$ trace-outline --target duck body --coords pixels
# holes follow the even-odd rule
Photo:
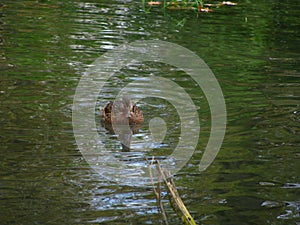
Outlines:
[[[129,98],[125,96],[120,100],[118,100],[114,102],[111,101],[107,103],[101,112],[101,118],[102,122],[109,124],[113,124],[112,123],[113,120],[115,124],[126,124],[133,125],[140,124],[144,122],[144,118],[142,113],[138,107],[134,104],[132,105]]]

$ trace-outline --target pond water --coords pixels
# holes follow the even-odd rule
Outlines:
[[[214,8],[214,12],[197,14],[191,11],[164,11],[154,7],[149,14],[144,12],[140,1],[59,1],[55,0],[33,1],[5,1],[0,2],[0,114],[0,158],[0,224],[161,224],[161,217],[157,210],[153,189],[146,185],[128,186],[108,180],[92,169],[79,150],[74,137],[72,123],[72,107],[74,94],[79,81],[94,60],[122,44],[138,40],[164,40],[187,48],[203,59],[214,73],[223,91],[227,112],[227,127],[223,144],[215,160],[205,171],[200,172],[198,166],[209,137],[211,124],[209,106],[204,94],[189,76],[172,66],[161,63],[140,63],[124,68],[112,77],[99,95],[98,105],[103,106],[106,101],[114,99],[120,88],[133,81],[154,75],[170,79],[185,89],[197,107],[201,129],[198,143],[194,154],[185,166],[175,174],[174,181],[182,198],[197,224],[300,224],[300,163],[300,49],[299,24],[300,6],[298,0],[280,1],[253,1],[239,0],[237,5]],[[133,134],[132,150],[125,155],[140,164],[139,160],[151,155],[163,159],[170,154],[180,141],[180,119],[173,105],[164,99],[146,98],[137,103],[144,113],[145,123]],[[145,149],[143,144],[149,136],[152,118],[156,118],[157,124],[162,124],[162,129],[166,134],[162,142]],[[115,135],[106,130],[97,120],[97,132],[108,140],[105,146],[117,155],[123,151]],[[163,201],[170,224],[182,224],[164,196]],[[138,85],[132,89],[136,96],[140,94]],[[100,115],[96,109],[96,119]]]

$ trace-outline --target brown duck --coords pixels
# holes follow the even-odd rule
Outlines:
[[[114,120],[116,124],[126,124],[128,120],[129,124],[129,125],[133,125],[140,124],[144,122],[144,118],[142,113],[138,107],[134,104],[132,105],[129,97],[123,95],[122,100],[121,100],[113,102],[111,101],[107,103],[101,112],[101,116],[102,122],[110,124],[112,123],[112,120]],[[115,114],[113,117],[112,112],[114,106],[115,108]]]

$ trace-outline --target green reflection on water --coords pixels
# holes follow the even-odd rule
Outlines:
[[[4,1],[1,6],[0,95],[1,184],[0,189],[1,200],[0,215],[3,224],[63,223],[67,224],[95,222],[110,224],[157,224],[159,220],[155,206],[154,196],[151,189],[122,187],[101,178],[91,171],[78,151],[73,138],[71,122],[72,99],[78,80],[90,63],[105,52],[121,43],[142,39],[160,39],[177,43],[195,52],[210,66],[221,85],[227,105],[228,119],[227,131],[223,147],[212,166],[201,175],[198,171],[198,164],[208,139],[210,127],[209,109],[203,94],[179,71],[175,71],[165,65],[150,65],[150,69],[176,80],[192,97],[199,109],[201,132],[198,147],[189,164],[176,176],[175,181],[186,204],[199,224],[292,224],[300,220],[296,208],[299,203],[299,136],[300,124],[299,61],[299,19],[299,5],[297,1],[266,3],[268,2],[240,1],[237,6],[215,9],[214,13],[197,15],[185,13],[170,12],[166,15],[156,11],[146,14],[141,12],[139,2],[121,2],[31,1]],[[178,121],[172,107],[160,102],[168,113],[167,122]],[[179,130],[169,132],[168,144],[176,144]],[[180,20],[186,19],[185,25],[179,29],[170,17]],[[171,222],[179,223],[171,209],[167,208]],[[159,115],[159,107],[153,113],[145,111],[146,116]],[[163,147],[155,154],[160,154],[171,150]],[[137,70],[128,73],[141,75],[143,70]],[[149,101],[144,108],[151,108]]]

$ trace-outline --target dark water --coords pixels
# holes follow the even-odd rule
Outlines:
[[[134,78],[150,73],[174,80],[187,91],[198,107],[201,130],[199,142],[194,155],[185,167],[173,178],[184,201],[198,224],[299,224],[300,190],[299,166],[300,148],[300,70],[299,20],[300,10],[298,1],[238,1],[238,5],[216,8],[213,13],[196,15],[192,12],[164,12],[155,9],[147,14],[143,12],[139,1],[95,1],[1,1],[0,6],[0,113],[1,167],[0,196],[0,224],[159,224],[161,217],[157,212],[154,195],[151,188],[123,186],[107,180],[91,169],[79,151],[74,138],[72,124],[72,107],[75,90],[80,78],[95,59],[121,44],[139,40],[164,40],[186,47],[201,57],[212,70],[219,82],[225,98],[227,110],[227,131],[221,150],[211,166],[204,173],[198,170],[201,154],[207,144],[210,127],[209,107],[202,92],[197,89],[189,77],[167,65],[150,63],[126,68],[115,75],[102,94],[99,105],[117,95],[114,85],[124,85]],[[138,146],[148,135],[148,123],[152,117],[160,117],[165,120],[168,130],[163,144],[157,146],[149,155],[161,156],[170,154],[178,142],[180,130],[179,118],[172,105],[165,101],[148,98],[139,103],[145,115],[146,122],[135,136],[139,141],[133,144],[136,154],[143,152]],[[120,151],[120,146],[115,137],[99,126],[99,133],[110,136],[109,146],[115,151]],[[181,223],[164,197],[165,208],[171,225]]]

